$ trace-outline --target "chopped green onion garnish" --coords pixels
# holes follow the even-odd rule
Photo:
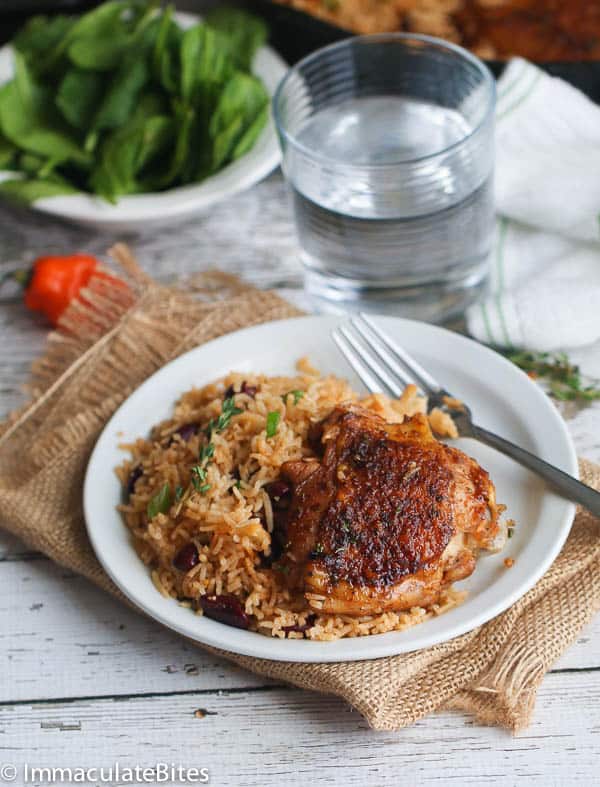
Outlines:
[[[268,439],[274,437],[277,431],[281,416],[280,411],[272,411],[268,413],[266,423],[266,435]]]
[[[169,509],[171,505],[171,493],[169,484],[165,483],[157,493],[150,500],[147,507],[147,516],[150,521],[159,513],[166,513]]]
[[[221,414],[215,419],[211,419],[206,429],[206,432],[209,438],[213,432],[220,433],[228,426],[232,417],[243,412],[241,408],[235,406],[234,397],[229,397],[223,401],[222,410]]]
[[[292,395],[294,398],[294,405],[297,405],[304,395],[305,392],[301,390],[291,390],[282,395],[283,402],[286,403],[288,396]]]

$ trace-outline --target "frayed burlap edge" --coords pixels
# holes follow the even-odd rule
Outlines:
[[[139,270],[126,247],[117,246],[112,251],[125,270],[128,287],[114,290],[101,279],[93,280],[84,295],[85,302],[73,305],[63,319],[60,331],[51,335],[46,353],[33,367],[30,385],[32,401],[0,426],[0,520],[7,529],[60,564],[83,575],[121,599],[122,595],[99,566],[87,539],[81,508],[81,489],[87,459],[104,424],[121,402],[149,375],[186,350],[231,331],[265,321],[299,315],[297,310],[272,293],[258,292],[217,271],[188,283],[186,292],[156,284]],[[518,729],[529,723],[538,687],[546,671],[600,607],[600,545],[598,520],[579,512],[562,554],[538,584],[510,609],[477,630],[432,648],[388,658],[348,663],[316,664],[290,663],[256,659],[206,648],[260,675],[344,698],[361,712],[374,729],[399,729],[438,709],[456,709],[474,714],[483,723]],[[582,461],[582,478],[596,487],[600,486],[600,468]]]

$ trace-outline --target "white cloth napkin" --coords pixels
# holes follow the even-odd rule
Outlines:
[[[498,83],[496,146],[496,197],[498,216],[492,259],[491,291],[488,297],[467,311],[467,327],[474,337],[486,343],[538,350],[570,349],[600,341],[600,108],[580,92],[562,80],[551,77],[525,60],[515,58],[508,65]]]

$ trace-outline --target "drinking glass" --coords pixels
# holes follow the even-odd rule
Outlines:
[[[350,38],[308,55],[287,73],[275,93],[273,109],[283,156],[282,167],[290,187],[307,290],[318,310],[333,312],[364,310],[438,321],[460,312],[478,297],[486,287],[493,225],[493,197],[495,80],[483,62],[460,47],[432,37],[408,34],[385,34]]]

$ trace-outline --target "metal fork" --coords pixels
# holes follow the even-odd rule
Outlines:
[[[407,384],[415,384],[428,399],[428,412],[437,407],[452,416],[460,436],[475,439],[494,448],[518,462],[541,477],[556,491],[565,497],[580,504],[596,516],[600,516],[600,493],[526,450],[474,423],[470,409],[462,401],[459,407],[450,406],[455,398],[444,388],[408,353],[402,348],[368,315],[362,313],[350,320],[348,324],[339,326],[332,331],[332,337],[340,350],[369,391],[373,392],[386,391],[394,397],[399,397]]]

